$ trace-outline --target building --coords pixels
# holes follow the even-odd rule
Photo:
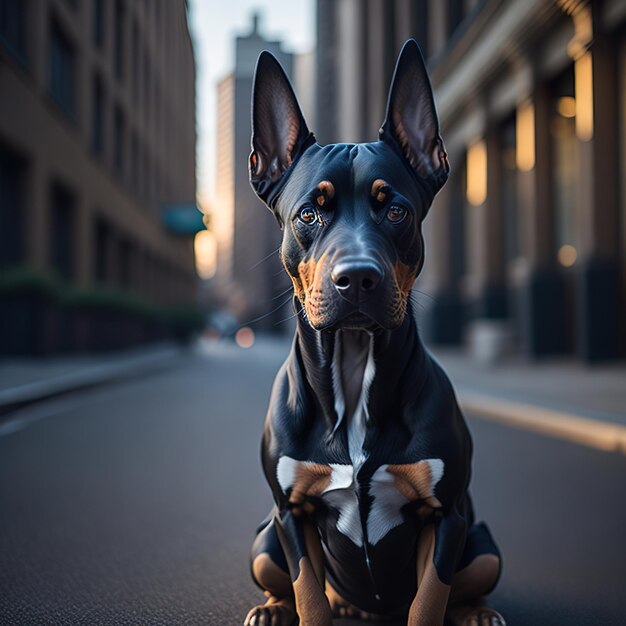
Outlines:
[[[276,220],[252,191],[248,177],[248,160],[251,149],[251,99],[253,78],[257,59],[261,51],[268,50],[276,56],[288,75],[292,74],[292,55],[283,51],[280,42],[266,40],[259,31],[259,16],[254,14],[250,33],[236,38],[234,71],[219,82],[217,98],[216,196],[211,215],[211,227],[216,236],[218,261],[217,276],[227,297],[227,303],[243,324],[265,315],[277,307],[281,300],[272,298],[289,287],[277,253],[281,238]],[[275,324],[288,315],[288,309],[280,308],[258,322],[257,326],[276,331]]]
[[[526,355],[569,354],[586,361],[626,357],[626,161],[626,3],[616,0],[457,0],[414,2],[407,0],[318,0],[317,133],[321,141],[365,141],[373,139],[383,117],[385,100],[395,58],[404,39],[416,37],[427,59],[453,175],[437,198],[425,223],[428,259],[417,289],[433,296],[421,300],[420,324],[431,343],[459,344],[465,342],[475,349],[507,342]]]
[[[169,233],[162,224],[162,210],[170,204],[195,203],[195,66],[184,0],[1,0],[0,17],[0,267],[25,266],[42,273],[54,273],[68,284],[94,289],[100,286],[134,294],[162,306],[194,302],[196,285],[191,238]]]

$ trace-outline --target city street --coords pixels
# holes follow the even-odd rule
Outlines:
[[[289,344],[261,339],[248,351],[231,344],[217,344],[203,352],[198,349],[174,358],[165,369],[112,384],[58,397],[4,416],[0,422],[0,624],[203,624],[233,626],[241,623],[248,610],[263,599],[249,577],[248,550],[256,526],[270,510],[271,498],[260,469],[259,450],[261,431],[272,380]],[[473,493],[478,516],[488,520],[504,556],[504,575],[491,601],[511,626],[622,625],[626,623],[626,455],[603,452],[469,416],[475,443]]]

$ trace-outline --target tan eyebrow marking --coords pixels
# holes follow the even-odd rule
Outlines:
[[[371,190],[371,196],[381,203],[385,201],[387,197],[387,193],[389,186],[387,182],[381,179],[378,179],[373,182]]]
[[[335,192],[333,184],[329,181],[325,180],[319,183],[316,188],[319,192],[316,199],[317,204],[321,207],[325,205],[328,200],[332,200],[334,198]]]

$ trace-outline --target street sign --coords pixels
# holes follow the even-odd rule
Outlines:
[[[183,235],[193,235],[205,228],[202,218],[202,213],[194,202],[193,203],[181,204],[168,205],[163,209],[162,218],[164,226],[171,232]]]

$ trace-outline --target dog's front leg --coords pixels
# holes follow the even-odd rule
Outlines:
[[[430,524],[422,529],[418,543],[417,566],[417,574],[418,588],[409,612],[408,626],[435,626],[443,624],[451,588],[450,583],[442,582],[438,572],[437,564],[446,563],[446,568],[451,577],[462,550],[467,528],[465,521],[457,512],[453,511],[447,515],[436,525]]]
[[[292,510],[287,509],[280,512],[276,517],[276,526],[278,534],[287,562],[293,586],[297,612],[300,626],[332,626],[332,616],[331,609],[324,591],[324,571],[323,558],[319,535],[314,526],[302,515],[296,516]]]

